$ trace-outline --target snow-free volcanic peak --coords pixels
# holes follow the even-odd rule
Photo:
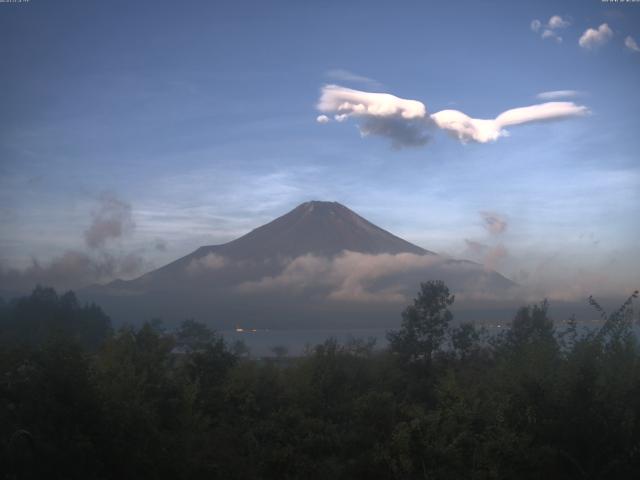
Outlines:
[[[202,247],[201,250],[215,248],[217,252],[231,258],[284,256],[295,257],[310,253],[320,255],[336,255],[346,250],[356,252],[373,254],[388,253],[393,254],[404,253],[427,254],[431,253],[396,236],[373,224],[338,202],[318,201],[309,201],[298,206],[288,213],[272,221],[229,243],[213,247]]]

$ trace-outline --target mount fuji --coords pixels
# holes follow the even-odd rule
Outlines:
[[[80,296],[98,302],[117,321],[137,322],[157,318],[172,322],[192,317],[221,329],[240,325],[263,328],[318,328],[342,326],[379,326],[396,320],[399,312],[413,297],[421,281],[443,279],[454,293],[464,296],[497,295],[516,285],[504,276],[477,263],[442,256],[406,241],[379,227],[337,202],[311,201],[300,205],[288,213],[228,243],[201,247],[186,256],[132,280],[116,280],[106,285],[87,287]]]

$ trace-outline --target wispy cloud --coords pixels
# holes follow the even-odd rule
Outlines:
[[[485,268],[489,270],[494,270],[499,268],[500,264],[505,258],[509,256],[509,251],[503,244],[499,244],[490,248],[489,248],[484,257],[482,262]]]
[[[607,43],[613,37],[613,32],[607,23],[602,23],[597,29],[589,28],[583,33],[578,42],[581,47],[588,50],[592,50]]]
[[[462,253],[467,257],[468,257],[483,264],[486,270],[494,270],[498,268],[502,260],[508,257],[509,253],[506,247],[502,244],[492,246],[473,240],[465,239],[466,251]]]
[[[550,39],[554,40],[558,43],[562,43],[563,39],[562,37],[556,34],[553,30],[549,29],[546,29],[542,32],[541,37],[543,40]]]
[[[480,214],[483,220],[483,225],[488,232],[494,235],[501,234],[507,230],[508,224],[507,220],[502,216],[494,212],[482,211],[481,210]]]
[[[536,95],[536,98],[547,101],[553,101],[565,98],[573,98],[581,96],[585,93],[575,90],[555,90],[553,91],[548,91],[542,92]]]
[[[429,140],[428,129],[435,125],[465,143],[471,141],[482,143],[492,142],[509,134],[505,127],[528,123],[563,119],[573,117],[584,116],[590,113],[587,107],[568,102],[551,102],[507,110],[493,119],[481,119],[473,118],[458,110],[444,110],[428,115],[426,106],[418,100],[405,99],[386,93],[373,93],[355,90],[335,85],[328,85],[323,88],[317,107],[322,114],[333,114],[336,121],[341,122],[353,117],[359,120],[359,128],[362,136],[375,135],[382,136],[390,139],[395,147],[424,145]]]
[[[291,164],[281,166],[278,171],[247,164],[237,171],[229,165],[198,168],[160,177],[156,180],[157,190],[163,194],[145,202],[136,202],[135,219],[139,226],[136,231],[136,239],[144,237],[151,246],[157,237],[166,240],[171,247],[172,254],[179,252],[185,254],[200,246],[224,243],[240,236],[281,214],[288,208],[311,198],[327,198],[324,185],[308,181],[325,170],[321,168]],[[162,255],[165,261],[173,259],[168,255]]]
[[[465,239],[466,248],[465,255],[469,255],[473,259],[482,263],[486,269],[491,270],[498,268],[501,262],[509,256],[509,252],[503,243],[496,242],[506,231],[508,227],[508,223],[505,217],[495,212],[485,211],[480,211],[479,214],[482,220],[482,225],[491,238],[486,240],[491,244],[487,244],[476,240]]]
[[[381,84],[377,81],[371,78],[357,74],[347,70],[343,69],[331,69],[326,72],[325,75],[328,78],[335,81],[351,83],[356,83],[360,84],[365,85],[371,88],[380,88]]]
[[[640,52],[640,47],[635,40],[635,39],[628,35],[625,39],[625,46],[629,49],[634,52]]]
[[[85,232],[85,240],[87,245],[91,248],[97,248],[103,246],[110,240],[117,239],[130,232],[134,229],[135,225],[132,215],[132,210],[131,205],[115,196],[113,193],[107,192],[100,195],[98,208],[92,212],[92,222]]]

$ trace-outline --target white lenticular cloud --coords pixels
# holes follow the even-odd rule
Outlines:
[[[548,91],[542,92],[536,95],[536,98],[543,100],[549,101],[556,100],[564,98],[574,98],[583,95],[583,92],[578,91],[574,90],[557,90],[553,91]]]
[[[435,113],[430,116],[438,127],[446,131],[463,143],[474,141],[480,143],[485,143],[495,141],[502,136],[506,136],[509,134],[499,126],[494,120],[488,119],[475,119],[457,110],[445,110]]]
[[[551,102],[508,110],[492,119],[483,119],[473,118],[458,110],[443,110],[428,116],[426,106],[420,101],[400,98],[386,93],[373,93],[354,90],[334,85],[328,85],[323,88],[317,107],[322,114],[333,114],[335,121],[343,122],[352,117],[359,121],[360,132],[363,137],[374,135],[386,137],[391,140],[394,147],[419,146],[424,145],[429,139],[428,130],[433,126],[440,128],[464,143],[471,141],[482,143],[492,142],[509,134],[504,127],[528,123],[562,119],[587,115],[590,111],[584,106],[577,105],[572,102]]]
[[[634,52],[640,52],[640,47],[637,43],[631,36],[627,36],[625,39],[625,46],[629,49]]]
[[[610,28],[607,23],[603,23],[597,29],[589,28],[583,33],[578,42],[581,47],[590,50],[605,44],[612,38],[613,32]]]
[[[501,127],[534,122],[546,121],[574,117],[584,116],[589,114],[589,110],[584,106],[577,105],[572,102],[548,102],[546,103],[511,109],[500,114],[495,120]]]
[[[373,135],[385,137],[391,140],[393,147],[398,148],[424,145],[430,139],[427,133],[428,121],[426,106],[421,102],[416,100],[405,99],[386,93],[374,93],[356,90],[336,85],[328,85],[323,88],[316,108],[323,114],[316,120],[321,123],[326,123],[328,117],[324,114],[332,113],[336,122],[343,122],[352,117],[356,118],[359,122],[359,130],[363,137]],[[327,118],[321,122],[320,117]]]
[[[546,103],[512,109],[503,112],[494,119],[478,119],[472,118],[457,110],[446,110],[435,113],[431,117],[438,127],[445,130],[464,143],[471,141],[482,143],[494,141],[509,134],[504,127],[529,123],[562,119],[572,117],[584,116],[589,114],[587,107],[577,105],[572,102],[548,102]]]
[[[328,85],[323,88],[317,107],[319,111],[324,113],[335,112],[339,115],[354,116],[363,116],[390,117],[399,116],[406,120],[424,118],[426,114],[426,107],[422,102],[415,100],[403,99],[387,93],[373,93],[355,90],[335,85]]]

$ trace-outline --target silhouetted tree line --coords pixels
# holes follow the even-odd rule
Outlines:
[[[442,282],[427,282],[403,313],[400,330],[389,333],[389,348],[375,351],[373,342],[355,341],[342,345],[330,339],[299,358],[252,359],[197,321],[187,320],[176,331],[163,331],[158,321],[112,331],[107,317],[97,306],[80,306],[72,293],[59,296],[51,289],[38,288],[29,296],[0,306],[0,468],[4,479],[402,479],[600,479],[637,478],[640,471],[640,351],[631,323],[632,296],[615,312],[607,314],[593,298],[589,300],[603,318],[603,327],[584,331],[574,318],[559,332],[548,316],[547,303],[521,308],[504,334],[491,336],[469,324],[453,326],[449,308],[455,299]]]

